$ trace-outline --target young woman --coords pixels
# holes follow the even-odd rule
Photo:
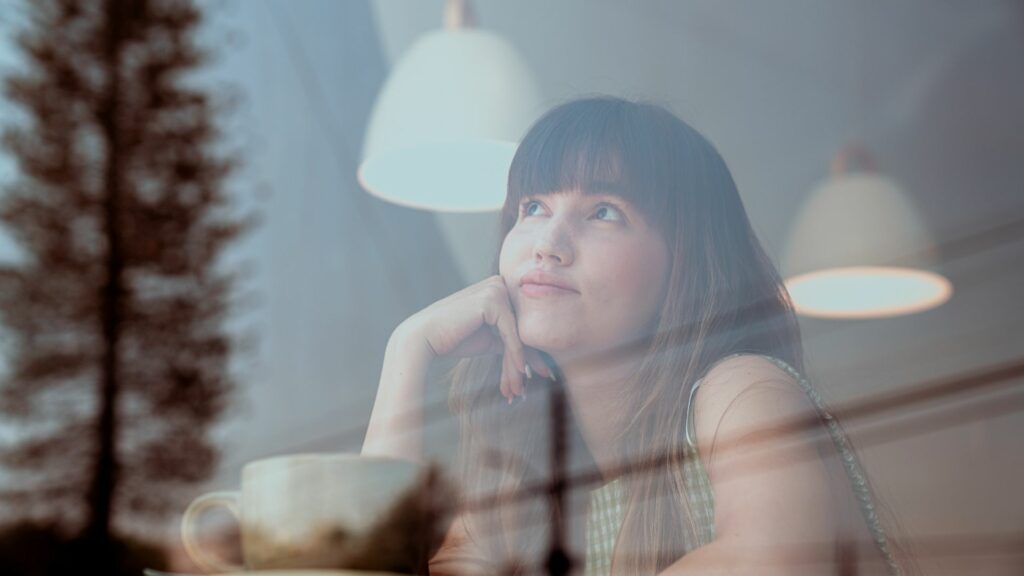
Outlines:
[[[903,558],[880,524],[871,492],[846,438],[804,377],[800,333],[785,287],[753,231],[730,173],[717,151],[701,134],[660,106],[597,96],[563,104],[544,115],[525,136],[511,165],[494,275],[434,303],[401,323],[390,340],[363,452],[422,459],[422,440],[413,417],[422,409],[426,369],[437,356],[461,357],[451,374],[450,406],[460,420],[462,488],[467,496],[510,495],[543,481],[550,472],[550,388],[563,390],[571,407],[569,424],[601,481],[588,487],[584,553],[575,555],[584,574],[906,574]],[[431,574],[542,573],[550,532],[548,502],[541,494],[459,514],[431,565]]]

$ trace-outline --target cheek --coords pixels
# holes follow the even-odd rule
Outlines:
[[[652,262],[640,260],[635,260],[630,262],[608,263],[607,268],[607,296],[622,302],[629,300],[636,304],[649,300],[650,294],[657,293],[660,283],[660,277],[658,266]]]
[[[499,255],[499,267],[498,272],[509,286],[511,288],[511,284],[515,279],[513,276],[519,268],[519,264],[522,262],[523,256],[522,252],[523,242],[510,232],[505,238],[502,243]]]
[[[609,254],[601,265],[603,282],[600,291],[594,294],[595,298],[605,309],[618,311],[621,322],[644,324],[660,307],[664,286],[667,279],[667,257],[664,251],[646,249],[624,251],[618,254]]]

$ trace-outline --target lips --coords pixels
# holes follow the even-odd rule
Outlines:
[[[553,274],[538,270],[533,270],[524,275],[521,279],[520,284],[521,287],[529,286],[555,288],[568,292],[578,293],[572,283]]]
[[[531,298],[538,297],[573,296],[578,295],[577,292],[570,290],[545,284],[525,283],[520,288],[520,294]]]

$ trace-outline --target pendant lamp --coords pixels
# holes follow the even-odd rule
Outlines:
[[[383,200],[410,207],[445,212],[482,212],[500,209],[505,199],[508,170],[520,139],[542,110],[541,96],[532,72],[513,45],[494,33],[476,28],[468,0],[447,0],[445,7],[445,27],[420,37],[398,61],[383,86],[370,115],[357,177],[364,189]]]
[[[911,203],[896,182],[877,171],[870,155],[862,148],[848,147],[835,156],[830,176],[814,188],[797,216],[786,246],[783,259],[785,283],[798,313],[806,316],[847,319],[891,317],[920,312],[939,306],[951,297],[953,289],[950,280],[932,270],[936,264],[935,244]],[[860,166],[852,170],[851,160],[860,160]]]

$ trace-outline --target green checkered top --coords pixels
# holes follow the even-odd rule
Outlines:
[[[590,511],[586,521],[586,550],[584,576],[606,576],[610,574],[612,555],[622,521],[624,497],[622,482],[618,477],[590,492]],[[875,513],[873,499],[857,460],[846,438],[831,415],[826,411],[820,398],[804,377],[784,361],[768,355],[756,354],[771,361],[794,377],[824,419],[832,440],[841,455],[846,472],[850,478],[863,515],[877,546],[886,560],[890,575],[898,576],[901,572],[889,548],[888,541]],[[702,382],[703,377],[694,384],[689,397],[686,426],[686,455],[683,472],[688,501],[696,528],[695,535],[686,537],[684,548],[686,553],[709,543],[714,539],[714,494],[696,449],[693,421],[693,395]],[[735,353],[719,359],[716,363],[745,353]]]

